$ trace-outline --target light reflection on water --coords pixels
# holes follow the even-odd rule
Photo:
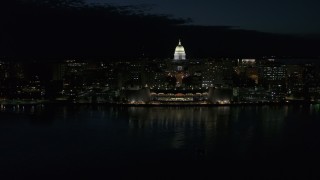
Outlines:
[[[291,163],[299,159],[309,163],[310,159],[304,155],[308,155],[314,159],[315,152],[320,151],[320,125],[319,121],[320,115],[319,105],[303,106],[246,106],[230,107],[226,106],[218,107],[116,107],[84,105],[66,106],[47,105],[43,106],[9,106],[1,105],[0,120],[0,135],[2,146],[0,159],[3,165],[8,164],[30,164],[34,167],[49,167],[53,166],[66,168],[75,167],[84,167],[99,168],[116,164],[125,164],[137,162],[165,162],[178,163],[182,160],[187,161],[199,161],[214,162],[220,166],[226,162],[241,168],[241,162],[250,162],[264,167],[264,162],[277,161],[281,167],[291,167]],[[186,163],[189,167],[193,167],[191,163]],[[67,156],[68,161],[64,161]],[[183,163],[178,165],[183,167]]]

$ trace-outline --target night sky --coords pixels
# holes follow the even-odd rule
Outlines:
[[[21,59],[67,59],[71,58],[86,59],[110,59],[125,58],[129,59],[144,58],[172,58],[179,38],[186,49],[187,58],[232,57],[253,57],[270,56],[293,57],[320,57],[320,13],[318,13],[319,2],[315,0],[304,1],[286,0],[280,2],[273,0],[260,2],[251,0],[225,1],[205,1],[177,0],[173,1],[165,0],[136,1],[120,0],[109,1],[105,0],[52,0],[48,1],[38,0],[9,0],[0,2],[0,57],[5,57]]]
[[[173,0],[175,1],[169,0],[87,0],[88,2],[95,3],[110,3],[118,5],[149,5],[152,9],[148,12],[153,13],[159,13],[170,14],[177,17],[190,18],[194,21],[191,24],[213,26],[233,26],[245,29],[255,30],[267,32],[282,33],[320,33],[320,15],[319,10],[320,4],[320,0],[216,0],[212,1],[208,0]]]

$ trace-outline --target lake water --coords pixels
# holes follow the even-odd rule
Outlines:
[[[192,107],[117,107],[82,105],[67,106],[49,105],[32,107],[1,107],[0,118],[0,179],[77,179],[81,178],[94,179],[202,179],[310,179],[320,179],[320,105],[292,106],[284,106]]]

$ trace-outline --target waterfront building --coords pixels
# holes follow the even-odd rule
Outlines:
[[[298,65],[287,65],[287,93],[291,100],[292,99],[303,99],[304,83],[304,66]]]
[[[259,68],[259,79],[261,80],[261,84],[267,89],[271,91],[281,92],[285,92],[286,90],[286,84],[287,70],[286,65],[280,63],[273,60],[266,60]]]

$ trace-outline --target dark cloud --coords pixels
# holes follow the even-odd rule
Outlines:
[[[93,5],[86,4],[79,0],[57,0],[51,1],[29,0],[7,1],[1,8],[2,25],[0,31],[0,56],[30,58],[34,57],[45,58],[69,58],[73,57],[90,58],[137,58],[144,54],[148,57],[156,57],[165,58],[171,56],[179,38],[181,38],[189,57],[236,56],[284,55],[289,56],[318,56],[317,46],[320,42],[318,38],[303,37],[266,33],[255,31],[243,30],[232,27],[215,27],[193,26],[187,25],[191,19],[180,19],[164,15],[156,15],[145,13],[144,7],[131,6]]]

